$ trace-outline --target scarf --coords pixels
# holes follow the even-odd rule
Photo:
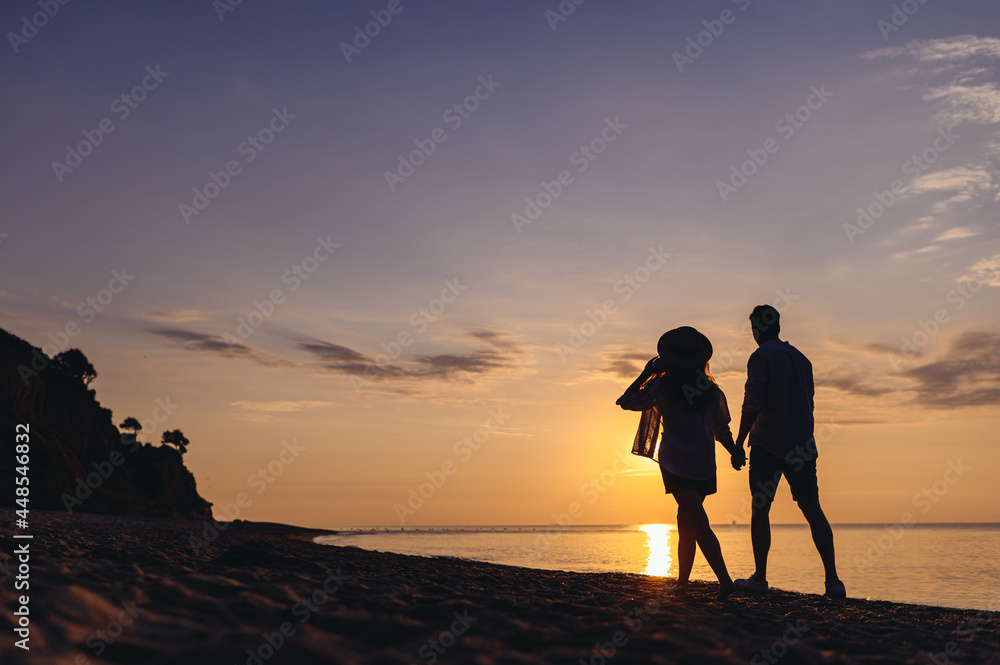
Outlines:
[[[640,423],[633,444],[631,452],[636,455],[646,457],[658,462],[658,441],[660,426],[660,416],[659,409],[655,406],[642,412]]]

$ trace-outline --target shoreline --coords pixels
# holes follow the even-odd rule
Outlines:
[[[658,578],[678,576],[676,531],[670,524],[584,525],[576,529],[520,526],[504,527],[412,527],[403,532],[338,527],[339,535],[315,538],[318,543],[413,555],[454,556],[498,564],[570,572],[638,573]],[[1000,545],[1000,524],[930,527],[908,535],[889,532],[884,524],[865,528],[836,526],[840,573],[850,597],[955,609],[1000,611],[1000,587],[995,583],[1000,569],[988,553]],[[806,523],[774,528],[769,581],[773,589],[823,594],[823,574]],[[733,578],[746,577],[754,565],[749,528],[725,526],[714,528]],[[691,579],[713,583],[717,579],[702,555],[697,557]],[[942,563],[956,570],[943,573]],[[982,552],[973,559],[962,553]],[[941,574],[947,575],[948,584],[940,583]]]
[[[736,663],[843,663],[854,662],[909,663],[947,662],[1000,663],[1000,613],[856,599],[839,600],[779,590],[760,596],[734,596],[728,603],[713,600],[717,584],[693,581],[687,597],[665,596],[663,579],[628,573],[568,573],[438,557],[413,556],[312,543],[312,538],[332,532],[276,523],[233,522],[202,546],[205,522],[32,511],[30,571],[30,652],[13,646],[17,597],[8,578],[0,588],[0,603],[5,607],[0,657],[24,664],[145,663],[395,663],[582,662],[600,665],[614,656],[621,662]],[[18,542],[3,534],[0,563],[9,565]],[[11,524],[14,509],[0,509],[0,522]]]

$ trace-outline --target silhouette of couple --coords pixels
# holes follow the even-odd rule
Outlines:
[[[718,598],[724,599],[736,591],[767,592],[767,559],[771,541],[769,513],[782,475],[808,523],[826,573],[826,596],[846,598],[846,591],[836,572],[833,532],[819,502],[816,468],[813,409],[814,387],[811,362],[792,345],[779,339],[779,313],[771,305],[759,305],[750,314],[751,329],[758,348],[750,355],[738,437],[734,440],[729,425],[731,418],[725,396],[708,370],[713,347],[707,337],[692,327],[680,327],[663,334],[657,345],[658,356],[652,359],[616,403],[624,409],[643,412],[632,452],[658,461],[666,492],[673,495],[678,505],[678,578],[672,593],[684,593],[688,584],[697,544],[719,580]],[[749,480],[752,498],[751,537],[756,571],[746,579],[732,580],[703,504],[705,497],[716,492],[715,439],[727,449],[733,469],[740,470],[748,462],[742,446],[750,436]]]

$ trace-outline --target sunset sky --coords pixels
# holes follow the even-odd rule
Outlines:
[[[1000,15],[995,4],[968,0],[906,4],[911,16],[882,1],[544,2],[511,1],[227,2],[70,2],[44,18],[38,1],[15,0],[0,8],[5,137],[0,185],[0,326],[50,352],[79,347],[97,368],[96,395],[116,418],[151,419],[160,399],[177,407],[142,440],[179,427],[192,442],[185,458],[203,496],[220,507],[246,491],[253,502],[239,517],[322,527],[357,525],[547,524],[579,502],[578,525],[673,521],[655,464],[628,455],[639,416],[614,405],[667,328],[692,324],[716,346],[711,368],[729,400],[737,428],[747,358],[755,346],[745,325],[752,306],[772,302],[783,312],[783,336],[810,357],[816,370],[821,499],[832,522],[893,523],[908,510],[921,522],[999,521],[1000,417]],[[748,521],[746,475],[732,470],[719,446],[719,493],[705,503],[714,522]],[[784,488],[772,514],[776,523],[803,521]],[[432,481],[422,505],[402,515],[398,507]],[[281,473],[256,483],[267,464]]]

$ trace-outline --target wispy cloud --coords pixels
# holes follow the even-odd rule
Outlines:
[[[934,220],[943,215],[976,210],[1000,200],[1000,170],[997,165],[1000,154],[1000,132],[995,131],[1000,124],[1000,91],[997,62],[1000,51],[1000,38],[959,35],[945,38],[912,41],[903,46],[876,50],[861,54],[868,60],[904,61],[909,67],[895,71],[894,75],[905,80],[908,88],[918,90],[928,105],[934,122],[951,133],[958,129],[966,142],[971,134],[982,137],[983,130],[967,127],[971,125],[989,128],[993,133],[977,139],[980,143],[963,149],[963,163],[945,166],[944,161],[940,170],[924,173],[906,187],[906,196],[926,194],[937,199],[930,201],[928,211]],[[960,228],[941,233],[933,242],[968,238],[979,234]],[[897,259],[913,254],[913,250],[896,254]],[[939,247],[930,244],[923,251],[933,251]]]
[[[318,360],[320,368],[331,372],[355,376],[363,376],[367,379],[372,380],[403,376],[406,374],[405,370],[391,363],[391,359],[381,356],[371,356],[345,346],[319,340],[298,343],[298,349],[309,353]]]
[[[194,352],[203,353],[229,358],[235,358],[249,360],[268,367],[289,367],[291,363],[249,346],[241,343],[232,342],[218,335],[210,335],[177,328],[157,328],[148,331],[153,334],[180,345],[183,349]]]
[[[892,389],[877,385],[869,376],[816,376],[815,381],[817,387],[831,388],[858,397],[877,397],[892,393]]]
[[[624,379],[633,379],[640,373],[642,369],[649,360],[651,356],[649,353],[645,353],[627,350],[616,350],[604,355],[605,364],[602,366],[600,371],[614,375],[616,377]]]
[[[935,118],[939,125],[951,127],[966,123],[985,125],[1000,124],[1000,89],[997,85],[996,61],[1000,52],[1000,39],[970,35],[963,35],[947,38],[911,41],[904,46],[865,52],[862,57],[869,59],[902,59],[917,63],[918,67],[907,70],[904,75],[918,78],[918,85],[923,86],[923,100],[940,104]]]
[[[899,354],[899,345],[884,344],[884,343],[875,342],[855,346],[851,345],[854,349],[868,353],[883,356],[887,354]],[[915,354],[918,356],[922,353],[918,350]]]
[[[995,59],[1000,57],[1000,39],[989,37],[980,37],[973,35],[961,35],[952,37],[926,40],[913,40],[902,46],[873,50],[862,55],[866,58],[895,57],[907,56],[919,62],[939,64],[962,63],[972,58],[981,57]]]
[[[191,309],[175,310],[154,309],[147,311],[142,314],[142,318],[157,321],[164,321],[170,323],[183,323],[206,320],[209,316],[209,313]]]
[[[979,281],[989,286],[1000,287],[1000,254],[996,254],[989,258],[984,258],[969,267],[969,272],[958,281]]]
[[[985,332],[965,332],[953,341],[941,359],[903,372],[902,376],[915,382],[916,402],[923,406],[939,408],[960,408],[972,406],[995,405],[1000,402],[1000,334]]]
[[[472,374],[481,374],[504,367],[504,356],[492,351],[478,351],[468,353],[421,356],[417,358],[418,365],[416,369],[410,372],[409,376],[437,376],[443,378],[449,378],[463,373]]]
[[[511,339],[509,335],[494,331],[478,330],[470,333],[472,337],[490,345],[498,349],[514,353],[524,353],[523,348],[517,343]]]
[[[417,355],[411,360],[400,360],[388,358],[384,353],[372,356],[342,345],[316,340],[298,343],[298,348],[309,353],[318,359],[322,368],[332,372],[363,377],[370,380],[409,379],[456,379],[493,372],[515,365],[514,357],[523,353],[522,348],[502,333],[479,330],[469,334],[472,339],[489,344],[491,348],[463,352]]]
[[[966,227],[954,227],[942,233],[933,240],[936,242],[941,242],[950,240],[961,239],[978,236],[982,231]]]
[[[333,405],[331,402],[307,400],[299,401],[266,401],[262,402],[246,401],[239,401],[231,403],[231,405],[245,410],[272,413],[279,413],[298,412],[306,410],[325,407]]]
[[[968,164],[922,175],[907,188],[912,193],[959,191],[963,198],[957,200],[969,200],[973,194],[980,190],[990,189],[992,182],[992,176],[990,170],[984,166],[973,166]]]
[[[269,422],[278,417],[315,409],[321,409],[335,405],[331,402],[307,400],[297,401],[277,400],[279,401],[238,401],[230,404],[240,410],[230,415],[234,418],[256,422]]]

